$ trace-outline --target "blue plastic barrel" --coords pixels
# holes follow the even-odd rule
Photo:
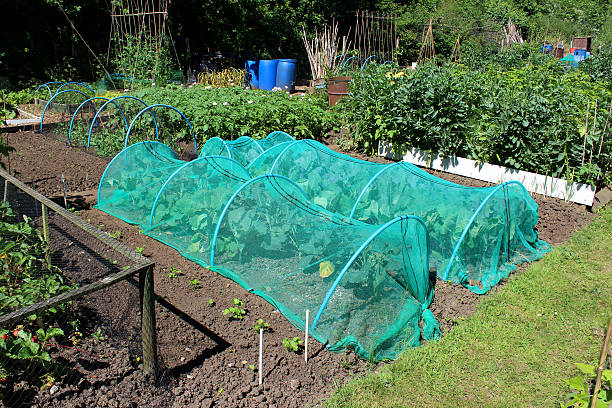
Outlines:
[[[259,60],[259,77],[258,75],[259,83],[259,89],[266,90],[271,90],[275,87],[276,83],[276,78],[277,68],[279,61],[275,59],[276,60]]]
[[[282,90],[294,91],[296,76],[296,59],[279,59],[276,76],[276,86]]]
[[[246,79],[246,83],[256,90],[259,86],[259,69],[257,60],[245,60]]]

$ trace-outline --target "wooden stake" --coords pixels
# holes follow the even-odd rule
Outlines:
[[[156,330],[155,307],[154,280],[153,265],[140,272],[139,281],[141,300],[141,325],[142,333],[143,363],[145,373],[156,379],[157,369],[157,341]]]
[[[305,362],[307,362],[308,356],[308,347],[309,327],[309,311],[307,308],[306,312],[305,325],[305,338],[304,345],[305,343],[304,358]]]
[[[592,133],[594,137],[595,135],[595,133],[597,121],[597,113],[598,101],[596,98],[595,106],[595,110],[593,124]],[[594,141],[591,141],[591,149],[590,153],[589,164],[593,163],[592,162],[593,151]]]
[[[600,390],[602,375],[604,369],[604,365],[607,357],[610,338],[612,330],[612,319],[611,317],[605,338],[603,348],[600,357],[599,365],[597,369],[597,377],[593,395],[591,403],[591,408],[595,408],[597,403],[597,397]]]
[[[604,138],[608,124],[609,116],[612,115],[612,101],[611,103],[608,112],[608,118],[606,118],[606,120],[602,134],[600,142],[600,145],[597,158],[599,159],[601,153],[604,140]]]
[[[62,172],[61,178],[62,176],[63,192],[63,197],[66,210],[67,209],[68,209],[67,203],[66,192],[66,186],[64,174]]]
[[[259,339],[260,340],[259,345],[259,385],[262,385],[263,379],[263,373],[262,375],[263,367],[262,357],[263,353],[263,328],[260,328]]]
[[[586,140],[588,129],[588,119],[590,108],[590,100],[588,100],[587,105],[586,121],[585,126],[585,131],[583,149],[581,165],[584,165],[585,158],[586,144]]]

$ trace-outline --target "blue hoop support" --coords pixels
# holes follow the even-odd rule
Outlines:
[[[429,254],[429,233],[425,224],[421,218],[411,215],[405,215],[393,219],[389,221],[376,230],[357,250],[351,257],[339,273],[332,285],[328,291],[325,298],[320,307],[310,327],[314,330],[331,297],[342,279],[355,260],[361,253],[375,238],[392,225],[403,220],[412,219],[420,223],[426,231],[426,253]]]
[[[344,72],[347,63],[352,60],[355,59],[359,62],[361,62],[361,59],[355,56],[354,56],[345,60],[341,68],[341,72]]]
[[[287,145],[288,145],[295,142],[293,141],[286,141],[273,146],[267,150],[261,153],[250,162],[246,167],[247,169],[251,167],[257,160],[267,152],[272,149],[280,146]]]
[[[220,229],[221,224],[225,215],[233,201],[240,192],[249,185],[255,182],[259,181],[263,179],[270,179],[277,178],[282,179],[287,181],[296,187],[302,194],[305,200],[308,201],[309,200],[307,196],[304,192],[301,187],[292,180],[284,176],[271,174],[266,174],[251,179],[246,182],[238,188],[227,202],[223,209],[221,213],[217,224],[215,230],[213,237],[211,241],[211,246],[210,267],[214,266],[214,252],[218,234]]]
[[[110,103],[116,104],[114,101],[118,99],[132,99],[142,103],[145,107],[150,106],[139,98],[133,96],[127,95],[121,95],[123,96],[118,96],[111,99],[104,103],[96,113],[93,119],[89,130],[87,146],[89,149],[90,145],[91,137],[96,120],[104,108]],[[152,111],[151,114],[155,124],[156,136],[158,136],[158,128],[156,118]]]
[[[372,183],[384,172],[390,168],[401,164],[401,162],[396,162],[398,163],[393,163],[385,166],[374,175],[363,188],[360,193],[355,202],[350,213],[349,218],[353,218],[353,216],[360,200]]]
[[[240,141],[245,140],[249,140],[252,142],[250,143],[255,143],[261,152],[259,153],[263,153],[264,151],[263,147],[254,139],[249,136],[244,135],[235,140],[229,142],[229,144],[233,146],[238,144],[239,142]]]
[[[67,89],[69,90],[64,90],[59,92],[52,96],[45,106],[45,107],[41,116],[40,128],[40,132],[42,133],[43,127],[44,116],[48,107],[55,98],[63,93],[72,92],[78,93],[82,95],[86,98],[89,98],[89,96],[80,91],[71,89]]]
[[[364,61],[361,67],[361,70],[362,72],[370,59],[375,58],[379,61],[380,61],[380,57],[379,57],[376,55],[371,55]]]
[[[522,183],[513,180],[501,184],[494,188],[484,199],[480,204],[464,228],[461,234],[459,239],[454,248],[446,268],[443,276],[443,280],[447,281],[450,270],[453,263],[457,255],[459,249],[468,231],[473,224],[477,216],[484,207],[487,202],[491,199],[494,194],[503,188],[507,186],[512,184],[516,184],[523,188],[526,192],[526,190]]]
[[[192,164],[198,163],[205,160],[214,159],[230,160],[232,162],[238,165],[242,168],[244,168],[240,163],[235,160],[225,156],[202,156],[193,160],[182,165],[172,173],[160,188],[157,194],[155,199],[150,213],[149,222],[149,229],[151,229],[153,225],[153,218],[155,210],[162,193],[171,180],[182,170],[188,166]],[[248,178],[248,172],[245,171]]]
[[[109,163],[105,169],[101,177],[97,194],[97,199],[98,205],[100,202],[100,190],[103,184],[104,179],[106,174],[113,164],[120,156],[125,154],[128,149],[132,149],[141,144],[148,143],[153,144],[153,143],[161,145],[166,148],[175,156],[175,159],[178,159],[178,157],[174,151],[171,148],[164,144],[156,141],[144,141],[132,145],[118,153]]]
[[[273,163],[270,169],[268,174],[271,174],[280,158],[284,155],[286,151],[294,145],[300,143],[304,142],[306,140],[297,140],[295,141],[290,143],[286,148],[281,151]]]
[[[284,136],[288,137],[292,140],[295,140],[295,138],[289,134],[283,131],[273,131],[268,134],[265,139],[263,139],[264,141],[276,136]]]
[[[197,143],[194,131],[193,132],[193,127],[191,123],[188,119],[181,111],[174,107],[170,105],[164,104],[155,104],[147,106],[143,109],[135,116],[130,125],[126,133],[125,146],[126,147],[128,146],[129,136],[134,125],[137,119],[144,113],[154,108],[162,107],[174,110],[178,113],[184,118],[188,125],[191,131],[194,141],[195,153],[197,156]],[[158,140],[158,133],[157,124],[155,121],[156,129],[156,137]]]
[[[66,82],[58,88],[55,92],[56,94],[60,92],[61,89],[69,85],[79,85],[88,88],[94,95],[95,93],[95,91],[88,85],[84,83],[80,82]]]
[[[109,98],[98,96],[100,97],[93,97],[88,99],[81,104],[75,111],[72,117],[69,128],[68,139],[68,145],[72,144],[71,143],[71,134],[74,120],[77,114],[82,107],[89,102],[95,100],[104,100],[109,101]],[[127,119],[124,113],[119,106],[119,105],[113,102],[117,108],[121,113],[123,117],[126,128],[126,131],[128,126]]]
[[[203,146],[202,150],[199,155],[201,156],[204,151],[205,147],[206,149],[206,144],[208,144],[208,142],[214,139],[219,139],[222,143],[226,150],[228,154],[228,157],[232,158],[231,152],[226,142],[226,141],[219,137],[215,136],[206,141],[205,145]]]
[[[34,92],[34,94],[43,87],[46,87],[49,93],[49,97],[52,97],[53,95],[53,94],[49,85],[58,83],[63,84],[63,82],[59,81],[51,81],[38,86]]]

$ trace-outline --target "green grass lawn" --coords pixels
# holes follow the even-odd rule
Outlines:
[[[478,303],[477,313],[462,320],[440,341],[407,351],[395,362],[374,373],[345,384],[327,403],[328,407],[556,407],[564,401],[569,390],[562,380],[581,374],[572,363],[581,362],[597,365],[607,324],[612,314],[612,209],[608,208],[587,227],[520,275],[512,277],[500,290],[485,297]]]

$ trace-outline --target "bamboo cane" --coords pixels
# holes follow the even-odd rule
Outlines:
[[[595,408],[597,404],[597,397],[600,390],[601,384],[602,374],[604,369],[604,365],[607,357],[610,338],[612,330],[612,317],[611,317],[605,338],[604,343],[600,357],[599,364],[597,371],[597,376],[594,391],[591,402],[591,408]]]

